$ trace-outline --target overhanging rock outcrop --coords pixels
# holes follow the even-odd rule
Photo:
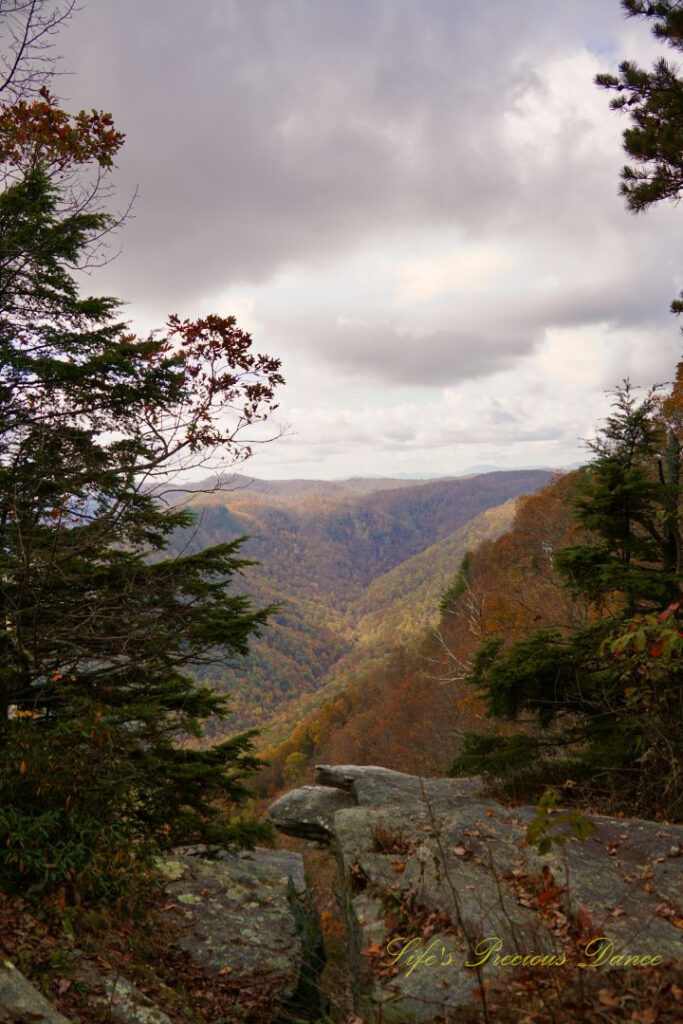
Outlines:
[[[517,965],[500,963],[501,957],[545,957],[538,970],[563,962],[573,923],[579,922],[586,941],[602,938],[585,962],[595,963],[595,955],[653,957],[683,962],[682,900],[683,870],[683,827],[633,819],[588,815],[595,831],[582,841],[568,832],[565,843],[543,856],[526,843],[526,827],[537,816],[534,807],[508,808],[481,795],[481,779],[423,779],[374,766],[320,766],[316,770],[320,785],[303,787],[281,797],[268,811],[275,825],[284,833],[331,842],[338,858],[351,964],[356,979],[355,1004],[361,1014],[372,1004],[384,1003],[383,1019],[424,1021],[474,1000],[473,990],[484,982],[495,982]]]

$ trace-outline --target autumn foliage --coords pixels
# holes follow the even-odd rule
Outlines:
[[[450,769],[457,774],[484,773],[511,796],[525,801],[541,794],[549,783],[563,788],[563,798],[611,809],[676,814],[681,795],[679,735],[682,636],[680,590],[680,492],[676,472],[680,457],[680,366],[672,389],[637,399],[630,387],[615,393],[615,410],[596,442],[594,464],[558,477],[548,486],[519,502],[512,530],[469,551],[441,601],[441,619],[418,642],[395,648],[379,666],[320,703],[281,746],[265,752],[271,763],[260,783],[273,791],[306,776],[314,762],[382,763],[403,771],[432,774]]]

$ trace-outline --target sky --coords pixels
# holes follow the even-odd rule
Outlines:
[[[106,108],[126,135],[115,178],[119,207],[137,190],[132,216],[114,241],[120,255],[88,280],[87,288],[125,299],[125,314],[140,333],[163,325],[168,315],[234,314],[258,350],[281,358],[286,381],[270,429],[285,435],[258,448],[244,470],[257,477],[334,479],[358,475],[458,474],[477,466],[566,466],[587,459],[585,443],[610,406],[607,392],[626,377],[644,388],[671,379],[681,350],[680,325],[667,309],[683,287],[679,238],[683,212],[668,204],[634,218],[617,193],[625,119],[609,109],[609,95],[592,81],[627,57],[648,65],[663,52],[641,19],[626,20],[615,0],[234,0],[86,0],[57,40],[64,72],[55,89],[68,108]]]

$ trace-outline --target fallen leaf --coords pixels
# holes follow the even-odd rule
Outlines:
[[[624,916],[626,912],[623,908],[618,907],[613,909],[610,913],[610,917],[617,917]]]
[[[601,1005],[612,1008],[619,1006],[618,1000],[614,998],[614,994],[613,990],[605,989],[600,989],[598,993],[598,998]]]
[[[223,976],[232,973],[232,967],[228,965],[226,965],[220,969],[217,973]]]
[[[592,922],[590,917],[586,910],[582,907],[580,907],[576,915],[576,923],[581,931],[590,931],[592,927]]]
[[[655,1024],[659,1016],[659,1010],[654,1007],[647,1007],[642,1010],[634,1010],[631,1015],[631,1020],[635,1021],[639,1024]]]

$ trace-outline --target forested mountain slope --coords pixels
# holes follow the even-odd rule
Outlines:
[[[399,770],[426,774],[443,773],[459,750],[459,738],[463,730],[485,731],[515,728],[486,718],[471,688],[462,683],[463,672],[486,635],[503,634],[514,640],[539,627],[571,630],[585,621],[586,606],[563,588],[552,568],[552,553],[575,539],[576,527],[571,509],[578,476],[574,471],[558,478],[534,495],[487,512],[470,522],[472,543],[456,548],[458,539],[466,540],[467,529],[449,538],[374,582],[355,605],[369,648],[377,656],[358,661],[358,669],[319,692],[315,707],[293,706],[290,713],[291,736],[278,747],[265,751],[272,766],[261,773],[258,784],[263,792],[273,792],[314,763],[379,763]],[[443,584],[434,595],[432,628],[408,636],[400,631],[411,603],[419,607],[422,583],[411,594],[406,607],[402,604],[404,579],[430,565]],[[459,562],[470,551],[463,588],[451,608],[438,615],[439,597],[456,578]],[[438,558],[452,543],[458,559]],[[392,597],[383,603],[375,588]],[[393,627],[384,632],[381,623],[394,621]],[[353,661],[354,655],[347,655],[338,667]],[[370,643],[375,626],[380,642]]]
[[[175,537],[175,548],[191,551],[240,536],[248,536],[241,553],[260,564],[248,567],[240,584],[258,605],[280,602],[280,611],[273,616],[261,639],[252,643],[249,657],[235,662],[233,672],[202,670],[201,677],[232,693],[234,713],[230,728],[262,725],[280,713],[293,699],[316,690],[332,679],[343,679],[374,664],[397,638],[413,637],[437,613],[438,597],[467,549],[506,530],[512,518],[511,500],[538,489],[551,478],[551,471],[538,470],[486,474],[468,478],[421,481],[354,480],[341,482],[293,481],[261,481],[208,497],[199,493],[192,502],[199,517],[194,528]]]
[[[213,476],[192,485],[190,490],[176,492],[185,495],[194,507],[225,503],[228,490],[230,504],[239,503],[243,500],[248,504],[257,503],[260,497],[266,502],[274,500],[279,504],[300,507],[307,504],[320,507],[326,503],[331,503],[346,499],[354,499],[377,491],[400,489],[424,485],[425,479],[411,479],[376,477],[355,477],[342,480],[290,479],[264,480],[237,473],[221,479],[221,489],[216,489],[218,479]]]

